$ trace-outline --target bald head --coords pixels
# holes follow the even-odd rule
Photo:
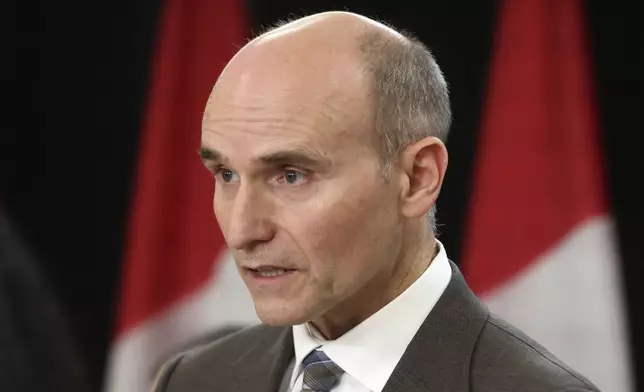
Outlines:
[[[323,50],[329,47],[356,52],[360,45],[361,38],[371,34],[377,34],[383,37],[404,41],[405,37],[391,28],[381,23],[357,14],[346,12],[332,11],[312,15],[287,22],[281,21],[267,31],[250,42],[249,46],[267,44],[281,38],[298,40],[308,47],[315,43],[322,46]]]
[[[447,84],[433,56],[422,43],[409,34],[399,32],[384,24],[359,15],[347,12],[325,12],[277,24],[245,45],[228,64],[219,78],[209,102],[218,101],[222,104],[249,102],[248,97],[269,92],[275,104],[298,103],[304,94],[319,106],[323,115],[337,123],[343,123],[345,131],[363,132],[380,157],[385,178],[389,172],[390,164],[397,154],[408,146],[426,137],[434,136],[445,142],[451,121],[451,115]],[[204,121],[209,120],[211,105],[207,105]],[[429,223],[434,224],[433,208]]]
[[[378,36],[389,39],[396,39],[402,43],[405,39],[401,34],[382,24],[362,16],[346,12],[326,12],[305,17],[287,22],[281,21],[267,31],[252,40],[244,46],[230,63],[228,67],[234,67],[239,60],[266,56],[276,58],[282,58],[286,57],[291,60],[315,57],[317,60],[340,55],[350,55],[356,58],[360,58],[360,48],[364,38]]]
[[[230,78],[249,81],[249,74],[255,71],[273,80],[277,74],[287,74],[289,81],[306,83],[321,82],[320,92],[326,89],[329,94],[345,95],[347,99],[358,89],[365,99],[370,99],[368,115],[372,117],[376,146],[385,161],[392,159],[396,153],[410,144],[432,134],[445,142],[451,123],[451,112],[447,84],[433,56],[423,44],[409,33],[402,33],[385,24],[354,13],[337,11],[316,14],[293,20],[280,22],[248,43],[230,62],[220,77],[220,81]],[[240,73],[244,73],[246,77],[239,79]]]
[[[393,30],[361,16],[344,12],[329,12],[310,16],[286,23],[281,23],[251,41],[240,50],[223,71],[213,91],[213,99],[218,96],[243,95],[272,91],[272,94],[294,93],[298,90],[306,90],[308,95],[315,96],[327,103],[338,101],[338,107],[352,106],[348,112],[353,113],[361,110],[361,115],[373,118],[371,107],[370,91],[372,87],[372,76],[361,52],[362,37],[378,35],[387,35],[393,37],[397,35]]]

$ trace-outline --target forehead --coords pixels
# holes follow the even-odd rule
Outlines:
[[[287,83],[255,83],[251,85],[242,80],[236,88],[223,87],[217,86],[211,95],[204,111],[202,130],[202,144],[207,147],[221,149],[223,153],[255,156],[284,147],[308,146],[327,153],[334,153],[364,145],[365,137],[370,127],[370,117],[365,97],[357,94],[346,94],[338,88],[318,89],[315,82],[305,85],[295,85]]]

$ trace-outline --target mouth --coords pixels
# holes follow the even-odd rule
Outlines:
[[[244,267],[244,271],[249,275],[257,279],[266,280],[277,279],[285,277],[294,273],[297,270],[293,269],[285,268],[273,266],[262,266],[257,268]]]

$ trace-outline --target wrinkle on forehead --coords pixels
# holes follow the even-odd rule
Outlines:
[[[358,106],[360,102],[352,98],[332,93],[318,99],[313,99],[309,94],[306,99],[299,99],[295,96],[287,102],[283,103],[274,97],[268,96],[248,97],[237,102],[233,100],[213,99],[213,94],[209,99],[204,112],[202,123],[204,127],[219,123],[224,123],[238,120],[241,113],[244,117],[245,122],[283,121],[290,117],[295,121],[302,120],[301,115],[311,114],[318,116],[331,123],[346,119],[350,115],[345,108]]]
[[[211,137],[229,139],[246,140],[248,145],[259,142],[263,143],[275,141],[282,143],[294,142],[303,144],[312,143],[325,150],[337,149],[338,143],[345,143],[351,138],[355,138],[360,135],[353,128],[363,126],[346,118],[346,114],[339,110],[334,105],[326,105],[314,108],[303,107],[295,114],[269,110],[262,108],[255,108],[248,110],[244,107],[233,107],[228,105],[220,110],[214,110],[203,124],[203,134],[202,139],[205,141]]]

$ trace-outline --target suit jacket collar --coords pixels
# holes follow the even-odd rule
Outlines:
[[[438,302],[414,337],[384,388],[382,392],[423,391],[468,391],[471,357],[478,337],[487,319],[489,313],[470,290],[456,265],[451,262],[452,276],[449,284]]]
[[[234,391],[238,392],[257,391],[269,391],[274,392],[278,391],[281,382],[290,362],[294,356],[292,330],[290,327],[274,328],[274,333],[267,337],[259,344],[253,347],[244,355],[238,358],[231,364],[230,368],[235,372],[234,377],[236,381]]]
[[[382,392],[433,391],[469,391],[470,361],[475,344],[488,316],[488,311],[478,300],[470,290],[456,265],[451,262],[452,274],[450,282],[443,294],[410,343],[406,351],[385,386]],[[252,391],[277,391],[291,360],[294,356],[292,329],[289,327],[277,328],[260,343],[235,361],[230,368],[235,370],[236,387],[235,391],[241,392]]]

